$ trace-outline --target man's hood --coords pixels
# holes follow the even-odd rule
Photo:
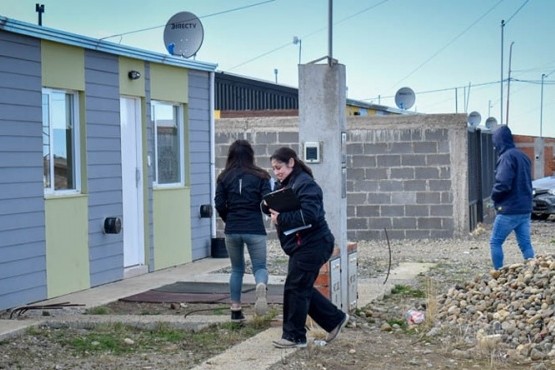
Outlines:
[[[504,125],[500,125],[493,133],[492,140],[494,146],[498,152],[500,154],[511,148],[515,147],[511,131],[508,126]]]

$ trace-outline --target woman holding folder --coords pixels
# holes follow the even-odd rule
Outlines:
[[[272,203],[269,197],[263,204],[263,211],[271,216],[272,223],[275,225],[282,249],[289,256],[288,271],[284,287],[283,319],[282,338],[272,342],[276,348],[303,348],[307,346],[305,322],[308,314],[322,328],[328,332],[327,342],[333,340],[348,321],[349,316],[338,308],[313,286],[321,268],[332,255],[335,240],[325,218],[322,189],[315,181],[311,170],[297,155],[295,151],[287,147],[281,147],[273,153],[270,159],[274,174],[278,181],[278,190],[291,188],[299,202],[299,208],[280,212],[267,206]]]

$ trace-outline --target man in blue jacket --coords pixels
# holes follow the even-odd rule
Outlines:
[[[515,147],[510,129],[505,125],[501,125],[493,133],[493,143],[499,155],[496,165],[495,174],[495,182],[492,190],[491,197],[496,211],[496,215],[490,240],[491,255],[493,266],[497,271],[503,267],[504,256],[502,245],[510,233],[514,230],[519,247],[525,260],[534,259],[534,250],[531,244],[530,231],[530,223],[532,208],[532,191],[531,164],[529,158],[522,152]]]

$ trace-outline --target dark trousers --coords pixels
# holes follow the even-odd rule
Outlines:
[[[283,328],[282,338],[294,341],[306,341],[306,320],[308,315],[323,329],[329,332],[339,325],[345,314],[334,305],[329,299],[324,296],[313,286],[321,267],[330,257],[333,246],[319,245],[304,245],[301,249],[290,256],[287,275],[284,287]]]

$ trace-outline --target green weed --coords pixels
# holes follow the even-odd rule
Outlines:
[[[399,295],[404,297],[423,298],[426,296],[425,292],[419,289],[416,289],[410,286],[396,284],[391,291],[391,294],[396,295],[394,294]]]

